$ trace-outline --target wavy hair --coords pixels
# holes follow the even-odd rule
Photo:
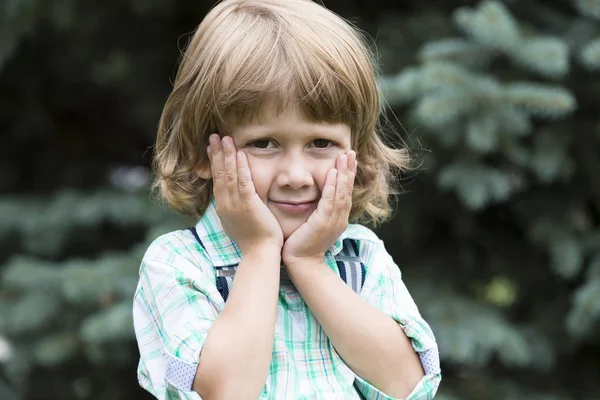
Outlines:
[[[172,91],[166,102],[159,124],[153,166],[153,192],[174,210],[185,215],[197,217],[205,212],[212,194],[212,181],[201,178],[196,172],[198,165],[207,162],[206,149],[210,133],[227,131],[226,121],[233,115],[237,124],[259,116],[262,105],[274,99],[280,113],[294,101],[313,122],[344,123],[350,126],[352,134],[352,147],[357,152],[358,167],[355,183],[350,221],[376,226],[391,216],[390,195],[394,193],[395,176],[409,165],[408,151],[387,146],[378,135],[381,106],[376,80],[376,66],[374,57],[362,32],[337,15],[311,0],[224,0],[217,4],[206,16],[196,30],[182,56]]]

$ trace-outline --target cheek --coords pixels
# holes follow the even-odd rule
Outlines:
[[[270,187],[273,180],[271,173],[274,170],[268,161],[262,160],[248,155],[248,160],[253,182],[257,193],[261,199],[266,200],[268,193]]]
[[[318,164],[314,174],[313,175],[315,181],[321,193],[326,181],[327,174],[331,169],[335,168],[336,162],[335,156],[330,159],[318,161],[317,165]]]

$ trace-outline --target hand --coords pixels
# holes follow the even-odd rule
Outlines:
[[[322,263],[325,253],[347,228],[352,204],[352,195],[356,170],[356,154],[353,150],[346,153],[336,159],[336,168],[329,170],[327,176],[317,208],[311,215],[307,221],[288,237],[283,246],[282,257],[284,264],[289,268],[295,265],[309,262]]]
[[[283,242],[283,234],[280,226],[275,217],[257,194],[253,182],[246,154],[242,152],[237,152],[233,139],[227,136],[222,139],[216,134],[212,134],[209,139],[210,145],[207,150],[208,156],[211,163],[211,169],[213,180],[213,191],[215,198],[217,213],[225,232],[240,248],[243,253],[254,250],[257,246],[274,245],[281,249]]]

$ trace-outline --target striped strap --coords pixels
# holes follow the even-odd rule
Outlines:
[[[357,293],[361,291],[365,281],[366,269],[360,258],[356,241],[349,239],[345,239],[343,242],[343,250],[335,256],[335,259],[337,264],[341,279]]]
[[[356,240],[348,239],[343,240],[343,247],[341,251],[335,258],[339,271],[341,279],[356,292],[359,293],[363,286],[365,278],[366,269],[359,256]],[[223,298],[226,302],[231,289],[238,264],[228,266],[222,267],[216,267],[216,287]],[[203,249],[205,248],[197,233],[195,227],[190,227],[189,229]]]

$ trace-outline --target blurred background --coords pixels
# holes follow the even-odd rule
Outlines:
[[[598,400],[600,391],[600,0],[461,1],[457,0],[324,0],[325,5],[356,23],[373,37],[379,52],[382,93],[390,106],[388,117],[413,153],[419,168],[402,178],[405,193],[398,198],[394,220],[377,229],[400,267],[406,283],[438,338],[444,376],[436,400],[474,399]],[[171,86],[180,52],[213,2],[206,0],[0,0],[0,399],[151,399],[135,381],[138,353],[133,333],[131,307],[140,260],[149,243],[161,234],[193,223],[149,201],[150,164],[158,119]]]

